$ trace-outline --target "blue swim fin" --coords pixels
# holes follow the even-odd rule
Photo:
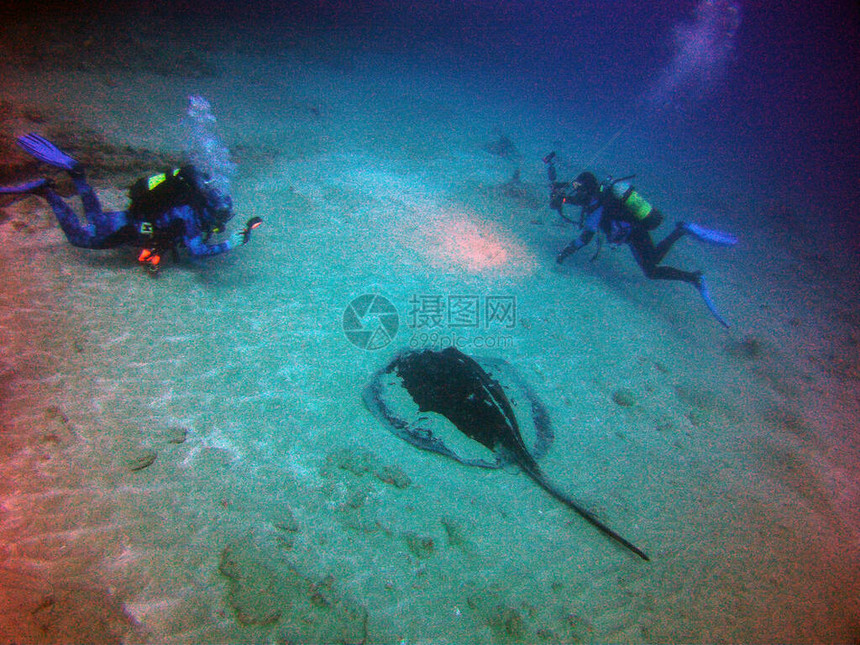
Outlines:
[[[50,141],[34,133],[31,133],[18,138],[17,142],[20,147],[29,154],[38,160],[55,167],[70,171],[79,168],[79,162],[65,153]]]
[[[0,194],[27,194],[38,190],[44,187],[49,183],[47,179],[42,178],[14,186],[0,186]]]
[[[722,246],[734,246],[738,241],[737,237],[732,234],[706,228],[694,223],[682,223],[681,225],[684,230],[699,241]]]
[[[711,298],[703,275],[700,274],[698,278],[698,282],[695,284],[708,309],[717,321],[726,328],[730,327],[729,323],[721,316]]]

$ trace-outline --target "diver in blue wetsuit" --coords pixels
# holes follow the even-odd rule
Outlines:
[[[687,271],[660,264],[676,242],[687,234],[701,241],[724,246],[733,246],[738,240],[730,234],[711,230],[692,223],[679,222],[671,233],[656,245],[649,232],[658,227],[663,219],[663,214],[640,196],[628,182],[629,178],[600,183],[593,173],[587,171],[579,174],[573,182],[559,182],[553,160],[554,152],[543,159],[547,166],[550,183],[550,206],[566,220],[571,221],[563,212],[564,203],[582,207],[578,224],[583,231],[558,254],[556,262],[561,264],[571,255],[591,242],[595,235],[600,234],[599,243],[603,238],[611,245],[626,244],[645,275],[651,279],[684,281],[694,286],[717,321],[728,328],[728,323],[718,312],[710,297],[702,271]]]
[[[169,250],[176,254],[179,248],[185,248],[192,256],[201,257],[221,254],[248,242],[251,231],[263,222],[258,218],[252,218],[241,231],[232,234],[228,240],[217,243],[208,243],[212,234],[220,232],[233,215],[231,198],[213,187],[206,177],[191,165],[139,180],[130,189],[131,205],[128,211],[104,212],[95,193],[86,180],[82,165],[46,139],[34,134],[28,134],[18,139],[19,145],[38,160],[68,172],[82,201],[86,222],[82,223],[73,209],[54,191],[50,180],[41,179],[17,186],[0,188],[0,193],[12,194],[32,193],[44,197],[51,206],[68,241],[74,246],[91,249],[106,249],[126,245],[140,248],[139,261],[151,271],[157,272],[163,255]]]

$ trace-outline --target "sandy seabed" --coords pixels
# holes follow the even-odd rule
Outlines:
[[[604,250],[593,264],[587,251],[558,268],[553,255],[576,233],[545,207],[542,155],[561,134],[514,99],[471,78],[383,65],[371,55],[352,64],[223,53],[218,77],[189,79],[120,72],[2,70],[2,98],[72,128],[89,128],[115,145],[169,152],[179,150],[179,117],[190,92],[209,97],[241,169],[233,184],[240,218],[265,218],[251,243],[226,257],[167,266],[155,280],[136,266],[133,251],[88,252],[68,246],[44,203],[32,197],[1,208],[0,229],[0,642],[330,642],[407,643],[710,642],[856,642],[860,636],[860,440],[857,433],[860,324],[855,286],[833,279],[840,251],[813,253],[769,232],[754,205],[744,204],[704,223],[736,231],[743,242],[731,251],[682,242],[669,258],[674,265],[703,268],[733,328],[724,332],[686,285],[648,283],[625,250]],[[503,357],[521,372],[551,413],[557,441],[541,463],[549,477],[651,556],[647,563],[617,547],[515,470],[481,471],[414,449],[388,433],[362,405],[361,388],[397,348],[454,340],[469,354]],[[415,301],[457,297],[515,299],[516,318],[511,325],[421,328],[415,316]],[[374,352],[353,346],[342,331],[343,312],[354,297],[381,293],[399,309],[400,327],[393,343]],[[98,189],[109,205],[123,206],[123,186],[101,181]],[[660,199],[666,213],[688,212],[696,195]],[[639,161],[634,145],[605,160],[607,167]],[[565,150],[572,170],[589,159],[572,139]],[[510,154],[493,154],[502,134],[517,146]],[[680,170],[666,167],[665,179],[681,181]]]

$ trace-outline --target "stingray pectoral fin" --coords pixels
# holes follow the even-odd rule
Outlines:
[[[606,525],[589,511],[567,496],[556,488],[539,472],[526,472],[543,488],[550,494],[573,510],[605,535],[634,553],[645,561],[650,561],[650,558],[641,550],[625,538],[620,535]]]
[[[363,392],[363,399],[368,410],[393,434],[400,439],[419,449],[440,454],[468,466],[492,469],[497,469],[502,466],[498,459],[491,461],[477,457],[470,458],[462,455],[452,449],[438,436],[430,429],[400,416],[397,410],[390,407],[382,395],[383,385],[381,377],[378,373]]]

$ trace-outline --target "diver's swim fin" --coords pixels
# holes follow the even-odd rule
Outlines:
[[[721,316],[711,298],[703,275],[699,274],[697,283],[695,285],[709,310],[716,320],[722,325],[727,328],[730,327],[729,323]]]
[[[35,133],[31,133],[18,138],[17,142],[20,147],[29,154],[38,160],[55,167],[70,171],[80,168],[79,162],[59,149],[58,147],[48,140]]]
[[[0,186],[0,194],[16,194],[16,195],[32,193],[48,185],[49,181],[43,178],[13,186]]]
[[[706,228],[694,223],[682,223],[681,226],[685,231],[699,241],[722,246],[734,246],[738,241],[737,237],[732,234]]]

